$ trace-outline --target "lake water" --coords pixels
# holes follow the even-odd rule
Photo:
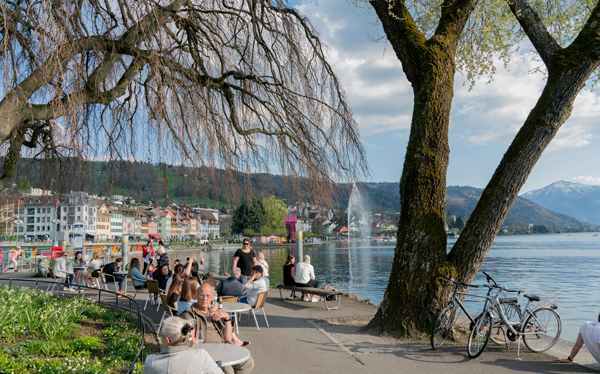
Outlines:
[[[596,320],[600,311],[600,293],[598,289],[600,274],[600,237],[590,233],[558,234],[497,237],[481,269],[489,273],[500,285],[527,290],[561,289],[558,311],[563,323],[561,339],[575,341],[581,323],[590,320]],[[368,299],[377,304],[381,302],[388,281],[394,254],[395,243],[342,243],[337,242],[304,247],[304,253],[311,256],[317,278],[324,284],[329,284],[343,291],[355,294],[362,299]],[[291,248],[262,250],[270,267],[270,285],[282,284],[282,267]],[[201,253],[207,262],[208,270],[219,274],[225,271],[230,272],[234,250],[218,250]],[[485,277],[479,272],[473,284],[485,284]],[[479,301],[469,303],[469,309],[478,310],[483,306]],[[448,244],[449,250],[456,240],[450,238]],[[183,260],[187,254],[182,252],[176,254]],[[520,302],[523,308],[527,299],[521,298]],[[476,294],[486,291],[472,289]]]

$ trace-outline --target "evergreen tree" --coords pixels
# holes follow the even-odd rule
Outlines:
[[[260,200],[253,198],[249,200],[244,200],[240,206],[235,210],[232,219],[232,224],[231,229],[233,233],[244,233],[248,228],[254,232],[260,232],[261,227],[266,224],[264,209]]]

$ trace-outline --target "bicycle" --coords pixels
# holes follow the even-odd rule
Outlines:
[[[434,321],[432,328],[432,333],[430,339],[433,350],[439,349],[447,339],[452,328],[456,321],[457,315],[457,304],[470,321],[470,327],[471,330],[481,316],[481,313],[476,317],[472,316],[467,310],[457,295],[466,296],[470,296],[486,298],[486,304],[491,291],[489,288],[487,296],[466,293],[458,291],[460,287],[467,288],[471,287],[478,288],[478,286],[464,283],[456,281],[438,272],[439,277],[443,280],[450,283],[454,283],[454,288],[452,296]],[[514,320],[516,315],[520,321],[521,315],[521,311],[516,298],[509,298],[505,299],[501,299],[500,303],[505,312],[505,314],[509,320]],[[497,344],[503,344],[503,341],[497,340],[493,337],[492,341]]]
[[[530,303],[542,301],[541,297],[536,295],[524,295],[528,302],[518,322],[512,322],[507,319],[499,303],[501,292],[525,292],[521,290],[510,290],[503,286],[498,285],[489,274],[483,272],[489,283],[484,286],[489,288],[487,300],[490,301],[485,303],[482,316],[475,324],[470,334],[467,349],[468,357],[477,358],[483,351],[491,337],[492,331],[503,332],[505,343],[508,349],[508,340],[514,341],[519,339],[518,357],[520,353],[520,342],[521,338],[529,349],[534,352],[543,352],[555,345],[561,335],[562,325],[560,317],[555,310],[557,306],[530,308]],[[488,296],[493,288],[498,290],[493,299]],[[499,318],[494,318],[496,312]]]

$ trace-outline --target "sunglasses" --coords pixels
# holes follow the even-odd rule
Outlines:
[[[243,243],[243,245],[250,245],[250,243]]]

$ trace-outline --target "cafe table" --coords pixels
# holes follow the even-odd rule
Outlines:
[[[251,357],[249,349],[232,344],[210,343],[204,343],[202,344],[195,344],[193,348],[206,350],[214,361],[221,361],[221,367],[230,366],[242,363],[246,361]]]
[[[86,269],[84,266],[73,266],[73,270],[75,271],[80,270],[81,272],[80,276],[78,280],[77,286],[81,286],[85,285],[85,281],[84,277]]]
[[[235,322],[236,334],[239,335],[238,321],[239,319],[237,313],[239,313],[250,310],[252,308],[249,304],[237,302],[224,302],[222,303],[223,307],[219,309],[219,311],[223,311],[229,313],[233,313],[235,317]]]

